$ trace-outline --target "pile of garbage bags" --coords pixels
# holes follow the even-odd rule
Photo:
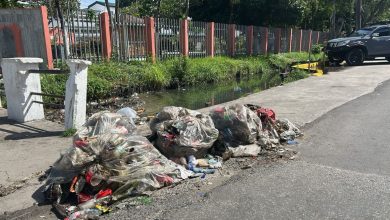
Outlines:
[[[208,114],[173,106],[163,108],[149,124],[153,134],[149,139],[136,135],[137,128],[134,122],[137,117],[136,112],[129,108],[122,109],[115,113],[104,111],[92,115],[81,129],[75,134],[72,147],[65,152],[52,167],[47,180],[45,192],[47,199],[58,205],[65,204],[62,208],[63,215],[71,219],[89,219],[109,211],[109,205],[118,200],[170,185],[199,174],[210,174],[222,167],[223,160],[232,157],[253,157],[259,155],[262,150],[269,150],[280,144],[293,140],[302,134],[296,126],[286,119],[278,120],[274,111],[253,105],[236,105],[217,107]]]
[[[74,138],[74,146],[66,151],[53,166],[46,182],[46,197],[51,201],[57,204],[73,201],[74,206],[70,205],[64,212],[71,219],[89,219],[92,214],[101,214],[108,210],[108,205],[117,200],[127,197],[141,194],[146,191],[158,189],[164,186],[171,185],[189,177],[193,173],[182,166],[166,158],[145,137],[133,135],[135,128],[131,118],[117,113],[100,112],[90,117],[83,128],[78,131]]]

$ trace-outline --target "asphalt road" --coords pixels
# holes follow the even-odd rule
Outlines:
[[[312,219],[389,219],[390,213],[390,106],[390,80],[377,88],[373,93],[363,96],[332,111],[305,127],[305,137],[301,142],[298,148],[301,153],[300,160],[281,165],[265,168],[254,169],[251,175],[244,176],[219,187],[211,192],[205,201],[195,203],[190,206],[168,212],[157,218],[168,219]]]

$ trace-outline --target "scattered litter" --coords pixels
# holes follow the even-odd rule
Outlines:
[[[287,143],[289,145],[296,145],[299,143],[295,140],[288,140]]]
[[[260,145],[267,149],[272,149],[277,145],[288,141],[292,141],[303,134],[293,123],[286,119],[277,119],[275,112],[271,109],[263,108],[259,106],[255,105],[245,105],[258,115],[261,120],[262,128],[264,129],[260,132],[258,141]]]
[[[251,144],[253,145],[244,145],[246,146],[241,145],[235,148],[230,148],[230,149],[232,152],[232,156],[235,157],[254,157],[258,156],[261,150],[261,148],[260,146],[256,144]]]

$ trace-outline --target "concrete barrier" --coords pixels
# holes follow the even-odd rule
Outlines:
[[[87,89],[87,78],[88,66],[91,65],[91,61],[80,60],[68,60],[67,63],[70,68],[70,75],[67,81],[66,85],[65,108],[65,129],[74,128],[79,128],[85,123],[86,119],[86,111]]]
[[[2,61],[3,76],[7,105],[8,118],[21,123],[34,120],[39,120],[44,119],[44,110],[42,104],[35,103],[33,101],[42,102],[42,96],[31,95],[31,92],[41,93],[40,75],[35,73],[28,73],[28,70],[35,70],[39,69],[39,64],[43,62],[43,59],[39,58],[24,58],[4,58]]]
[[[16,121],[22,123],[34,120],[39,120],[44,119],[44,111],[41,92],[41,85],[39,72],[39,64],[43,62],[43,59],[39,58],[5,58],[2,60],[2,64],[5,92],[6,94],[8,118]],[[79,128],[85,123],[86,119],[87,82],[87,78],[88,66],[91,65],[91,61],[80,60],[68,60],[67,63],[69,67],[70,71],[69,77],[66,83],[65,106],[65,128]],[[34,73],[30,72],[35,69]]]

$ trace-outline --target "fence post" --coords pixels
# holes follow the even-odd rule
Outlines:
[[[320,34],[319,30],[318,32],[317,30],[317,37],[316,44],[319,44]]]
[[[207,27],[206,35],[207,33],[206,39],[207,43],[206,44],[206,52],[207,56],[214,57],[214,53],[215,37],[214,35],[215,31],[215,23],[213,22],[209,22],[207,25],[208,29]]]
[[[233,57],[235,54],[235,24],[229,24],[228,29],[228,55]]]
[[[281,28],[276,28],[275,31],[275,47],[274,49],[276,50],[273,52],[277,54],[280,53],[281,49],[281,32],[282,32]]]
[[[79,128],[85,123],[86,119],[86,111],[87,89],[87,78],[88,66],[92,64],[90,61],[80,60],[71,59],[66,61],[70,69],[70,74],[68,79],[66,83],[65,110],[65,129],[74,128]]]
[[[23,123],[28,121],[44,119],[44,110],[42,104],[35,103],[33,101],[42,102],[42,96],[31,95],[32,92],[41,93],[40,75],[36,73],[28,73],[27,70],[39,70],[39,63],[43,63],[43,59],[39,58],[2,58],[2,68],[7,105],[8,118]]]
[[[267,55],[268,51],[268,28],[264,28],[263,31],[262,35],[264,36],[262,37],[261,38],[261,45],[262,53],[265,55]]]
[[[310,30],[309,35],[309,52],[311,50],[312,46],[312,32],[313,34],[312,30]]]
[[[147,54],[153,63],[157,62],[156,61],[156,53],[155,34],[155,25],[154,18],[152,17],[145,17],[146,35],[147,39],[146,40]]]
[[[189,53],[188,36],[188,20],[186,19],[182,20],[181,19],[180,38],[180,46],[182,55],[188,57]]]
[[[49,30],[48,24],[49,26],[48,17],[47,6],[40,6],[40,8],[42,19],[43,32],[44,36],[44,40],[45,44],[46,52],[47,65],[48,69],[53,69],[53,60],[51,46],[51,42]]]
[[[248,26],[247,29],[246,37],[247,47],[247,55],[253,55],[253,37],[254,27],[252,26]]]
[[[289,51],[291,54],[292,50],[293,36],[293,30],[291,27],[289,30]]]
[[[111,35],[110,27],[109,18],[108,12],[104,12],[100,14],[101,30],[101,36],[103,47],[103,52],[102,50],[103,56],[106,60],[110,60],[112,54]]]
[[[303,30],[300,30],[300,39],[299,43],[300,41],[299,46],[299,52],[302,52],[302,44],[303,34]]]

